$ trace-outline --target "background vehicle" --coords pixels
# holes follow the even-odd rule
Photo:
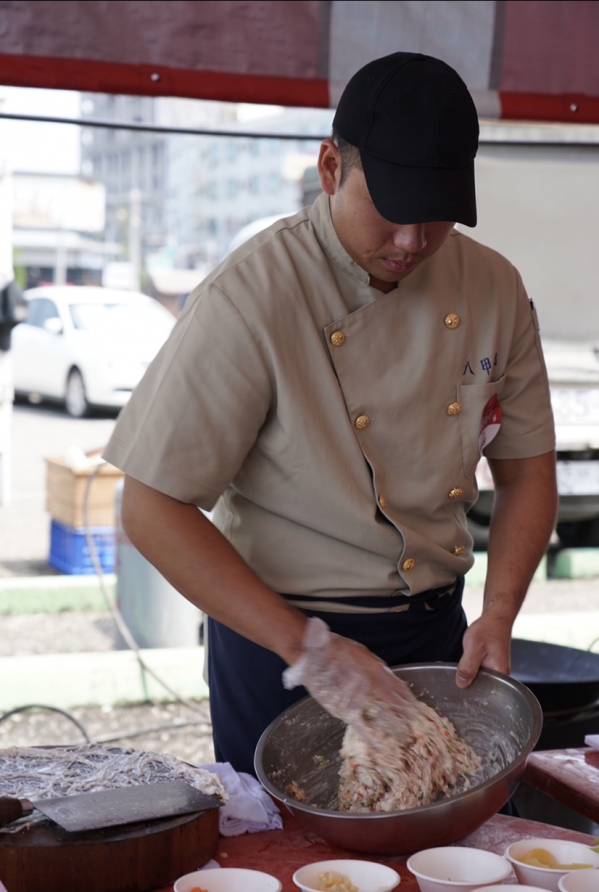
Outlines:
[[[599,547],[599,315],[596,295],[599,284],[599,252],[596,245],[599,228],[599,136],[596,128],[579,128],[557,125],[546,127],[500,125],[481,129],[483,137],[476,163],[479,222],[474,230],[463,228],[463,232],[505,254],[519,270],[538,315],[556,425],[559,507],[557,531],[562,546]],[[480,496],[469,517],[484,528],[488,525],[493,501],[492,479],[484,458],[477,471]]]
[[[82,418],[94,407],[118,409],[126,403],[149,363],[170,333],[176,318],[154,299],[140,293],[91,287],[63,286],[48,286],[25,291],[30,313],[27,321],[16,327],[12,339],[12,355],[14,390],[17,397],[27,397],[33,402],[49,399],[63,402],[69,415]]]

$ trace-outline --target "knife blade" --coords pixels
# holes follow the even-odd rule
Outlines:
[[[96,829],[158,818],[162,818],[202,811],[220,807],[220,800],[199,791],[183,780],[171,780],[156,783],[136,785],[35,801],[5,797],[0,798],[0,827],[37,809],[65,829],[72,832]]]

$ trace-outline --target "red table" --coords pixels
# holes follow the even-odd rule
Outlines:
[[[283,892],[292,892],[297,889],[292,880],[294,871],[306,863],[327,859],[354,857],[375,861],[391,866],[400,874],[401,880],[399,888],[405,892],[417,892],[418,887],[415,879],[406,867],[407,856],[371,856],[361,853],[351,853],[329,845],[312,831],[306,829],[289,813],[283,808],[284,829],[225,838],[221,836],[217,853],[215,857],[221,867],[241,867],[263,871],[277,877],[283,885]],[[525,837],[560,838],[593,844],[594,838],[586,834],[528,820],[496,815],[480,827],[477,831],[460,841],[457,845],[472,846],[502,854],[509,843]],[[160,892],[172,892],[172,887],[168,887]],[[515,883],[515,877],[510,881]]]
[[[528,759],[523,779],[527,783],[595,822],[599,824],[599,751],[587,747],[532,752]]]

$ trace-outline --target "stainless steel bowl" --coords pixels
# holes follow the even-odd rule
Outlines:
[[[470,688],[461,691],[455,684],[455,664],[429,663],[395,667],[394,672],[409,684],[417,697],[451,720],[462,738],[469,743],[481,759],[482,766],[469,789],[458,789],[454,795],[442,798],[426,806],[387,813],[351,814],[338,812],[336,803],[343,723],[332,717],[310,697],[306,697],[281,714],[262,734],[255,753],[255,769],[260,782],[271,795],[285,805],[298,819],[328,842],[341,848],[375,854],[408,854],[427,847],[451,844],[472,832],[500,809],[512,795],[523,773],[527,757],[536,744],[542,730],[543,714],[538,700],[525,686],[512,678],[490,670],[481,670]],[[289,790],[293,784],[304,792],[306,801],[298,801]]]

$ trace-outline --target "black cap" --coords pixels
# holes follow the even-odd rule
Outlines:
[[[376,209],[388,221],[403,224],[431,221],[455,221],[471,226],[476,226],[476,206],[474,176],[474,160],[478,145],[478,119],[475,105],[465,84],[455,70],[442,61],[422,54],[398,52],[368,63],[351,78],[340,99],[333,122],[333,130],[346,141],[359,149],[367,185]]]

